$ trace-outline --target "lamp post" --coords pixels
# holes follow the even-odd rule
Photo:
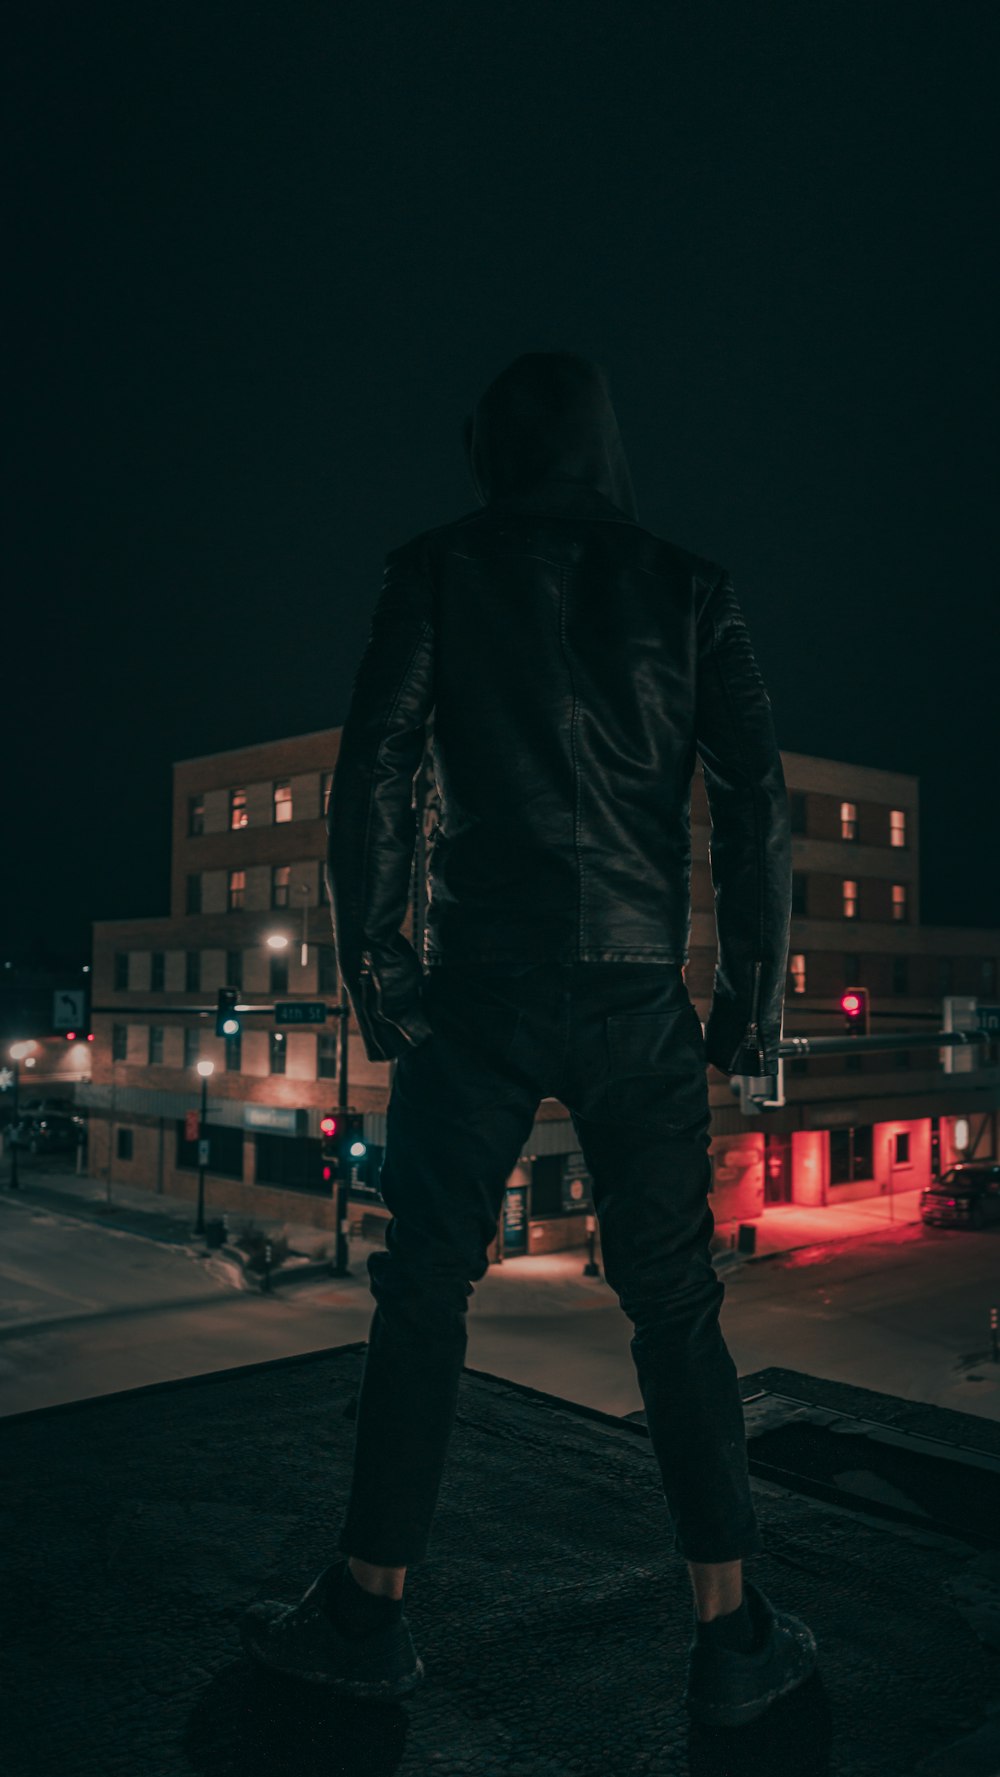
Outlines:
[[[201,1100],[199,1126],[198,1161],[198,1199],[197,1216],[194,1233],[200,1235],[204,1235],[204,1181],[208,1155],[207,1108],[207,1081],[214,1071],[214,1063],[207,1059],[198,1061],[197,1070],[201,1078]]]

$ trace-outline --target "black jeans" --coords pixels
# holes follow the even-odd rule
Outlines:
[[[543,965],[436,965],[429,969],[423,998],[434,1035],[397,1060],[388,1109],[381,1191],[390,1214],[384,1249],[367,1259],[375,1302],[358,1403],[353,1479],[338,1550],[377,1565],[407,1567],[424,1557],[447,1454],[467,1345],[467,1299],[488,1268],[507,1179],[525,1149],[541,1098],[554,1096],[568,1108],[593,1184],[605,1277],[635,1328],[630,1346],[679,1555],[697,1562],[726,1562],[759,1552],[760,1542],[748,1481],[744,1422],[737,1373],[718,1324],[725,1289],[709,1258],[714,1221],[708,1202],[710,1117],[703,1035],[679,965],[632,963]]]

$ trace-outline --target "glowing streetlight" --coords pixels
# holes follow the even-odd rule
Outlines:
[[[268,935],[266,941],[268,946],[274,950],[283,950],[288,947],[289,941],[287,935],[277,933]]]

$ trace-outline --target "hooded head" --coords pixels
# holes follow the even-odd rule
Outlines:
[[[554,484],[597,492],[635,521],[637,516],[632,483],[605,374],[597,364],[570,352],[523,353],[493,380],[464,424],[464,442],[476,491],[483,504],[512,495],[533,495]]]

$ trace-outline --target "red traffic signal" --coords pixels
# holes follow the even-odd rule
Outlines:
[[[843,1012],[847,1029],[854,1034],[869,1034],[870,1005],[868,990],[864,987],[849,987],[843,992],[840,999],[840,1007]]]
[[[327,1116],[322,1119],[320,1125],[321,1132],[325,1136],[332,1136],[336,1134],[337,1130],[337,1119],[331,1116]]]

